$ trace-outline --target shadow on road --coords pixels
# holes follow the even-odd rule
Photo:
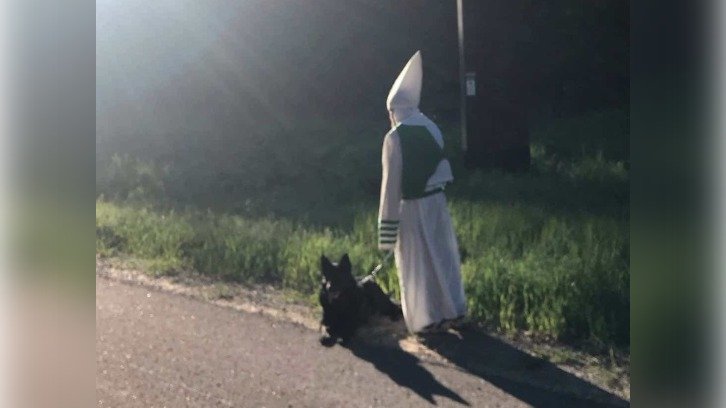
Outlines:
[[[433,375],[420,364],[420,360],[412,354],[406,352],[399,348],[379,345],[365,344],[357,342],[346,346],[354,355],[373,364],[375,368],[389,377],[400,386],[408,388],[432,404],[436,405],[433,395],[439,395],[445,397],[464,405],[471,405],[459,395],[439,382]]]
[[[497,339],[477,331],[467,330],[457,334],[449,333],[427,335],[423,339],[424,344],[464,370],[485,380],[518,399],[535,407],[629,407],[629,402],[563,370],[548,361],[531,356]],[[583,396],[578,398],[573,395]],[[540,384],[535,386],[528,384]]]

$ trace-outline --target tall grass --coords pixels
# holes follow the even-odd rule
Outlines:
[[[629,278],[628,229],[627,222],[585,215],[577,216],[549,216],[541,210],[518,206],[507,207],[469,202],[452,202],[452,210],[464,259],[462,270],[471,313],[475,316],[505,330],[525,330],[557,338],[586,338],[600,344],[610,343],[627,344],[629,335]]]

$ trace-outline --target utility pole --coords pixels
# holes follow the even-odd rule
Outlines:
[[[466,154],[468,148],[467,131],[466,96],[467,92],[466,87],[464,45],[464,30],[463,7],[463,0],[457,0],[457,11],[458,33],[459,61],[460,96],[460,112],[461,134],[461,145],[462,153]]]
[[[488,169],[497,168],[509,171],[528,170],[530,162],[529,131],[527,124],[527,106],[521,90],[522,84],[526,82],[527,67],[518,67],[518,71],[507,68],[508,61],[516,61],[520,51],[511,33],[522,27],[528,27],[527,16],[517,8],[518,2],[507,1],[457,0],[461,130],[461,147],[466,167]],[[502,20],[501,16],[510,16],[512,21]]]

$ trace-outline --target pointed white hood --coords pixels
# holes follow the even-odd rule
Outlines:
[[[388,110],[393,112],[395,121],[399,123],[406,118],[417,112],[420,100],[420,96],[422,87],[422,79],[423,75],[421,54],[418,50],[410,59],[397,78],[389,92],[386,103]]]

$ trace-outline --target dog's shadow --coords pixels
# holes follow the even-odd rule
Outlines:
[[[375,344],[357,340],[355,340],[343,345],[360,359],[370,362],[376,369],[390,377],[398,385],[409,389],[430,403],[436,405],[433,395],[439,395],[450,399],[464,405],[469,406],[470,404],[455,392],[445,386],[420,364],[420,360],[415,356],[399,348],[388,345]]]

